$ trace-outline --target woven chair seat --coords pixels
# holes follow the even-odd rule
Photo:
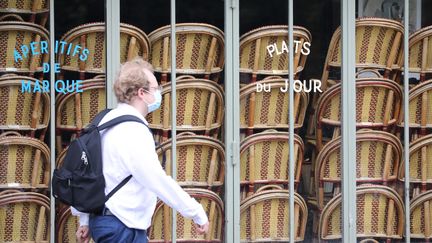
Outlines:
[[[85,72],[99,74],[104,74],[105,72],[106,59],[105,32],[105,23],[100,22],[96,23],[88,23],[74,28],[65,34],[60,40],[63,41],[87,48],[89,52],[85,61],[80,60],[80,55],[68,55],[65,51],[63,54],[59,53],[58,58],[61,69],[70,71],[81,72]],[[120,62],[123,63],[139,56],[147,61],[148,57],[150,46],[148,38],[146,34],[138,28],[131,25],[120,23]],[[83,50],[79,51],[81,55]]]
[[[257,242],[289,242],[289,191],[281,189],[274,189],[260,191],[248,197],[241,202],[240,211],[240,242],[246,242],[250,243]],[[294,193],[294,223],[295,241],[303,241],[305,233],[308,214],[308,210],[305,202],[299,194]]]
[[[210,132],[216,130],[221,127],[224,113],[224,94],[219,84],[212,81],[204,79],[199,79],[189,78],[176,81],[176,86],[177,102],[176,100],[177,120],[177,131],[190,131],[195,132],[200,131],[205,132],[205,135],[210,135]],[[162,92],[163,100],[160,108],[146,116],[150,128],[158,130],[162,130],[166,132],[171,130],[171,83],[167,83],[162,86]]]
[[[385,130],[398,122],[402,101],[402,94],[401,87],[395,82],[389,79],[377,78],[363,78],[356,80],[356,124],[357,128],[362,128],[381,129]],[[321,150],[323,143],[323,128],[326,127],[340,128],[341,124],[341,84],[339,83],[326,90],[319,98],[317,108],[315,112],[316,122],[316,135],[318,152]]]
[[[384,78],[389,78],[390,72],[394,70],[399,70],[400,66],[398,59],[399,55],[403,52],[402,48],[403,42],[403,37],[404,29],[402,24],[394,20],[379,18],[361,18],[356,20],[356,68],[372,68],[385,70]],[[321,80],[323,85],[323,91],[328,87],[327,81],[331,67],[341,69],[342,59],[341,28],[340,26],[333,35],[329,46]]]
[[[2,136],[0,139],[0,189],[9,188],[34,189],[47,189],[50,178],[50,151],[47,145],[41,141],[33,138],[21,136]]]
[[[396,191],[388,187],[376,185],[365,186],[357,187],[356,193],[357,197],[357,238],[374,238],[391,240],[392,239],[402,239],[402,235],[404,230],[404,206],[402,200]],[[342,195],[338,194],[323,209],[319,224],[319,236],[321,240],[335,240],[342,239]]]
[[[176,145],[177,149],[176,154],[177,161],[176,162],[177,167],[176,178],[177,183],[184,187],[202,187],[206,188],[219,187],[223,186],[224,180],[225,158],[224,145],[216,139],[207,136],[191,135],[178,135]],[[168,175],[171,175],[172,167],[171,155],[172,151],[172,143],[171,139],[159,145],[156,151],[159,156],[159,160],[162,162],[163,154],[165,154],[166,163],[163,166]]]
[[[409,95],[409,127],[417,129],[432,129],[432,79],[427,81],[420,83],[410,90]],[[403,114],[403,110],[401,110],[401,121],[398,125],[402,127],[404,126]]]
[[[0,76],[0,130],[17,130],[32,131],[44,129],[48,127],[50,116],[50,100],[49,93],[43,92],[22,92],[22,80],[25,80],[30,86],[33,91],[33,89],[37,80],[33,78],[25,76],[9,75]]]
[[[184,218],[177,211],[177,223],[176,221],[177,228],[176,235],[177,242],[187,242],[218,243],[222,243],[223,241],[224,213],[223,202],[218,195],[213,192],[203,189],[191,189],[189,188],[185,190],[189,195],[197,200],[203,207],[211,222],[209,226],[209,233],[200,236],[196,231],[195,224],[192,220]],[[165,204],[159,201],[152,219],[152,225],[149,231],[149,242],[156,243],[162,243],[171,242],[171,232],[172,210]]]
[[[387,132],[370,130],[371,131],[358,131],[356,134],[356,179],[357,183],[382,183],[386,184],[396,182],[401,158],[402,158],[402,145],[397,137]],[[315,184],[319,209],[323,209],[324,205],[324,183],[335,183],[339,188],[342,182],[341,175],[342,142],[340,136],[325,145],[318,155],[315,166]]]
[[[409,150],[409,167],[410,178],[409,182],[418,186],[422,186],[422,190],[425,191],[426,189],[426,185],[432,183],[432,135],[428,135],[417,139],[410,143]],[[404,169],[405,163],[403,160],[399,169],[399,178],[401,181],[405,181],[405,173]]]
[[[50,241],[49,237],[50,233],[50,203],[49,198],[42,194],[30,192],[16,192],[5,194],[0,196],[0,227],[2,230],[0,236],[0,242],[32,242],[49,243]]]
[[[275,25],[273,26],[267,26],[255,29],[241,36],[240,41],[240,73],[252,74],[252,78],[251,82],[256,82],[256,75],[288,75],[288,64],[289,60],[287,51],[283,51],[284,46],[288,47],[288,25]],[[306,62],[307,56],[302,49],[305,42],[311,43],[311,33],[306,29],[299,26],[294,26],[293,31],[294,41],[297,42],[298,46],[293,46],[294,54],[294,71],[296,75],[303,70]],[[268,46],[276,45],[278,52],[282,52],[282,54],[277,54],[275,50],[272,54],[269,53]]]
[[[262,132],[250,136],[241,142],[240,149],[240,181],[241,185],[248,185],[252,189],[255,184],[273,184],[275,183],[288,185],[289,179],[289,167],[287,162],[289,159],[289,133],[285,132]],[[304,145],[302,139],[296,134],[294,134],[294,149],[295,179],[294,179],[296,186],[300,181],[302,164],[303,164]]]
[[[285,79],[279,78],[272,78],[249,84],[240,89],[240,128],[249,130],[258,129],[282,129],[287,130],[289,126],[289,92],[283,92],[279,89],[281,88],[285,89],[286,85]],[[300,92],[294,92],[294,129],[302,128],[308,103],[308,96],[303,90]],[[258,92],[256,84],[271,86],[270,92]]]
[[[411,200],[410,205],[410,238],[417,239],[430,240],[432,237],[432,230],[431,217],[432,191],[428,191],[423,193],[418,195],[418,196]]]
[[[222,31],[216,27],[211,25],[198,23],[182,23],[176,25],[176,73],[182,74],[201,75],[205,75],[205,79],[209,79],[211,74],[219,73],[223,70],[224,62],[224,35]],[[171,72],[171,27],[168,25],[155,30],[148,35],[152,46],[150,62],[153,66],[155,71],[162,74],[162,83],[168,81],[166,75]]]
[[[48,49],[49,43],[49,34],[47,30],[41,26],[36,24],[18,21],[0,21],[0,72],[14,72],[26,74],[31,74],[35,72],[39,72],[43,70],[42,68],[43,62],[47,62],[49,57],[48,53],[41,54],[41,41],[46,41]],[[25,57],[21,50],[24,45],[30,49],[30,43],[33,42],[37,43],[34,53],[38,52],[39,54],[33,56],[31,50]],[[23,58],[17,58],[16,62],[14,53],[16,45],[20,46],[17,51],[21,56]]]
[[[27,14],[42,13],[49,12],[49,1],[47,0],[25,0],[21,1],[5,0],[1,0],[0,3],[0,13],[8,13]]]

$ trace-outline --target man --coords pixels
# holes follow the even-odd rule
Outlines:
[[[72,214],[80,216],[80,226],[75,234],[80,242],[89,242],[90,236],[98,243],[113,242],[147,243],[146,229],[150,226],[152,216],[157,202],[157,197],[184,216],[192,219],[197,225],[197,232],[203,234],[208,232],[209,224],[207,216],[202,206],[185,192],[171,177],[167,176],[158,159],[155,149],[154,141],[150,130],[143,124],[136,122],[125,122],[101,132],[103,164],[103,173],[106,181],[105,194],[107,194],[127,176],[132,175],[131,179],[106,202],[104,211],[99,215],[81,213],[72,208]],[[158,109],[161,103],[161,89],[153,73],[151,65],[141,59],[136,59],[122,65],[114,85],[114,91],[119,103],[116,109],[112,110],[102,119],[101,124],[121,115],[133,115],[138,117],[148,124],[145,118],[148,113]]]

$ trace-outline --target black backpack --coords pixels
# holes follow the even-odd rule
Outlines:
[[[55,169],[52,179],[53,196],[63,202],[74,207],[81,212],[90,213],[99,213],[104,207],[105,203],[108,199],[131,179],[131,174],[118,184],[109,194],[105,196],[105,181],[102,168],[102,155],[100,131],[123,122],[132,121],[141,123],[147,126],[142,120],[135,116],[129,115],[124,115],[113,119],[99,126],[98,125],[102,119],[111,109],[106,109],[98,114],[93,120],[89,126],[82,130],[80,137],[72,141],[69,147],[64,160],[60,168]]]

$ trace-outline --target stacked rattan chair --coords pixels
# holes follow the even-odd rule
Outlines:
[[[294,212],[289,211],[289,192],[278,186],[272,185],[259,188],[257,192],[243,200],[240,207],[240,242],[288,242],[290,238],[289,232],[289,214],[294,213],[294,238],[296,242],[304,240],[308,211],[306,203],[299,194],[294,193]]]
[[[263,80],[243,86],[240,90],[240,130],[248,136],[258,131],[261,131],[267,129],[275,129],[287,131],[289,126],[289,92],[283,92],[287,87],[286,80],[279,77],[269,77]],[[303,126],[306,110],[308,103],[308,94],[302,90],[302,91],[294,93],[294,129],[298,130]],[[257,89],[257,85],[271,87],[270,92],[259,92]]]
[[[199,23],[182,23],[176,25],[176,73],[180,75],[192,75],[197,78],[209,79],[218,82],[220,72],[222,72],[224,64],[224,35],[222,31],[216,27],[211,25]],[[152,47],[150,61],[154,68],[155,72],[160,74],[162,84],[170,81],[169,76],[171,72],[171,30],[170,26],[164,26],[150,33],[149,37]]]
[[[409,181],[413,188],[411,197],[414,197],[420,193],[418,192],[423,192],[431,190],[432,176],[431,178],[432,150],[432,135],[427,135],[419,138],[410,143],[409,150],[409,162],[410,166],[409,171]],[[404,166],[405,162],[402,162],[399,173],[399,178],[401,181],[405,181],[406,174],[405,176]]]
[[[244,187],[243,194],[247,193],[249,195],[253,194],[258,186],[269,185],[281,185],[286,187],[289,183],[289,168],[288,164],[289,156],[289,134],[286,132],[279,132],[270,130],[252,135],[243,140],[240,146],[240,182],[242,187]],[[295,169],[294,176],[295,187],[296,189],[300,181],[301,170],[303,162],[303,157],[304,147],[302,139],[296,134],[294,134],[294,159]],[[241,197],[245,199],[245,194]]]
[[[74,139],[80,132],[83,128],[87,126],[98,113],[106,108],[106,100],[105,79],[105,75],[99,75],[91,79],[88,79],[82,82],[82,92],[76,92],[63,94],[61,93],[57,95],[56,100],[56,147],[58,154],[64,149],[63,143],[65,139],[61,136],[69,131],[71,137],[69,141]]]
[[[1,231],[0,238],[0,242],[33,242],[50,243],[50,205],[49,198],[42,194],[30,192],[20,192],[12,190],[13,191],[3,191],[0,195],[0,225]]]
[[[356,69],[374,69],[382,71],[384,78],[392,78],[392,74],[400,69],[398,58],[402,51],[403,41],[403,35],[404,29],[401,23],[394,20],[378,18],[362,18],[356,20]],[[332,69],[340,69],[342,65],[342,57],[341,26],[334,33],[329,46],[327,55],[321,80],[323,90],[340,81],[340,77],[332,77],[331,73]]]
[[[197,200],[203,207],[211,222],[208,233],[203,235],[199,235],[196,230],[195,223],[191,220],[183,217],[177,213],[176,223],[177,227],[176,236],[177,242],[191,242],[214,243],[223,243],[224,211],[223,202],[217,194],[211,191],[205,189],[191,188],[184,189],[189,195]],[[159,201],[152,219],[152,225],[148,233],[150,239],[149,242],[160,243],[171,242],[171,233],[172,211],[163,202]]]
[[[430,133],[432,130],[432,113],[431,109],[432,97],[432,79],[420,83],[411,88],[409,94],[409,121],[408,125],[410,129],[410,140],[412,141],[420,137]],[[402,118],[399,126],[402,127],[404,126],[404,121]],[[403,118],[403,115],[400,117]]]
[[[277,75],[287,77],[288,73],[288,26],[284,25],[275,25],[273,26],[267,26],[256,29],[242,35],[240,39],[240,74],[243,75],[242,81],[246,83],[254,82],[258,80],[258,75],[265,77],[268,76]],[[293,47],[294,52],[294,72],[296,79],[304,67],[306,62],[307,56],[309,53],[306,48],[309,48],[311,41],[311,33],[306,29],[299,26],[294,26],[293,36],[294,34],[295,47]],[[269,46],[276,45],[274,49],[278,49],[278,51],[269,52]]]
[[[13,0],[2,0],[0,3],[0,18],[7,16],[14,15],[19,16],[22,20],[27,22],[40,24],[41,26],[45,26],[47,22],[49,14],[49,0],[25,0],[21,1]]]
[[[418,73],[420,76],[420,82],[422,82],[429,78],[432,78],[432,26],[427,26],[417,31],[410,35],[409,42],[409,73]],[[403,55],[400,55],[399,63],[402,67],[403,59]]]
[[[182,76],[177,79],[176,87],[177,101],[176,113],[177,119],[177,129],[179,132],[188,131],[207,136],[218,137],[218,133],[222,125],[224,113],[224,93],[220,85],[213,81],[205,79],[199,79],[189,76]],[[162,94],[163,100],[160,109],[148,114],[147,118],[150,128],[155,130],[159,137],[159,141],[163,141],[167,140],[171,130],[171,83],[166,83],[162,85]]]
[[[385,240],[388,242],[401,240],[403,236],[404,226],[404,207],[402,199],[395,190],[384,186],[373,185],[371,186],[364,186],[358,187],[356,191],[357,199],[357,238],[360,240],[365,238],[369,240],[373,239]],[[342,195],[340,194],[331,199],[328,204],[324,207],[320,220],[319,237],[321,242],[330,242],[342,239]]]
[[[419,195],[410,201],[410,239],[420,240],[423,242],[430,242],[432,237],[431,210],[432,191],[428,191]]]

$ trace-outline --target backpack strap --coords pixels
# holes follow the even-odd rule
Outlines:
[[[105,202],[109,200],[114,194],[115,193],[125,185],[132,177],[132,175],[130,175],[124,179],[112,190],[111,190],[105,198]]]

